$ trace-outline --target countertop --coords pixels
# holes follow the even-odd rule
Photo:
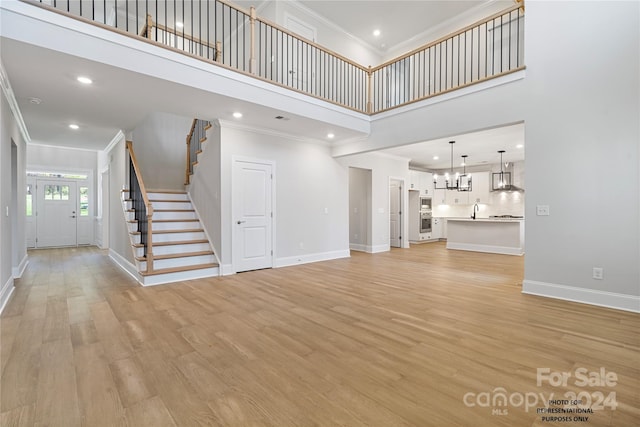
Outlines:
[[[524,218],[476,218],[476,219],[460,217],[456,218],[457,217],[443,217],[449,221],[455,221],[478,222],[520,222],[524,221]]]

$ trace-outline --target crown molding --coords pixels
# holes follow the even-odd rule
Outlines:
[[[125,139],[125,136],[122,130],[118,130],[116,134],[105,148],[100,151],[108,152],[112,150],[119,142]]]
[[[27,144],[32,142],[29,134],[25,123],[16,99],[4,66],[0,59],[0,85],[2,86],[2,90],[13,114],[21,134]]]
[[[215,121],[220,125],[221,128],[226,128],[250,132],[262,135],[267,135],[299,142],[311,143],[328,147],[332,147],[332,143],[318,139],[302,137],[270,129],[256,127],[238,123],[233,121],[223,120],[219,119]]]

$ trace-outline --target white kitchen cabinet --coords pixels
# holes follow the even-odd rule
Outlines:
[[[421,196],[433,196],[433,181],[432,174],[428,172],[419,171],[413,170],[409,170],[409,190],[418,190]]]
[[[433,218],[432,221],[432,229],[431,238],[434,239],[438,239],[442,238],[443,226],[444,219],[442,218]]]
[[[490,177],[489,172],[477,172],[471,174],[472,178],[472,190],[468,194],[468,203],[471,204],[479,203],[484,204],[489,204],[489,193]]]
[[[419,190],[419,180],[418,171],[413,170],[409,170],[409,190]]]
[[[428,172],[419,172],[419,183],[420,187],[421,195],[428,196],[433,196],[433,174]]]

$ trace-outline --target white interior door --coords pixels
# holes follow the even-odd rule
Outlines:
[[[37,241],[36,246],[40,248],[47,247],[72,246],[77,245],[77,218],[76,183],[72,181],[52,180],[37,180]]]
[[[273,267],[272,239],[272,186],[273,180],[271,163],[265,163],[235,160],[233,167],[233,202],[233,262],[235,271],[239,272]]]
[[[390,183],[389,193],[390,197],[390,208],[389,212],[390,216],[390,247],[401,247],[401,198],[401,190],[402,192],[401,182],[397,180],[391,180]]]

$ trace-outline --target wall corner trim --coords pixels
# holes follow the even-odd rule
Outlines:
[[[529,280],[524,280],[522,293],[587,304],[631,312],[640,313],[640,296],[615,293],[569,286]]]
[[[1,60],[0,61],[0,85],[9,105],[10,109],[14,116],[19,129],[24,139],[27,144],[32,142],[22,115],[6,72],[6,70]]]

